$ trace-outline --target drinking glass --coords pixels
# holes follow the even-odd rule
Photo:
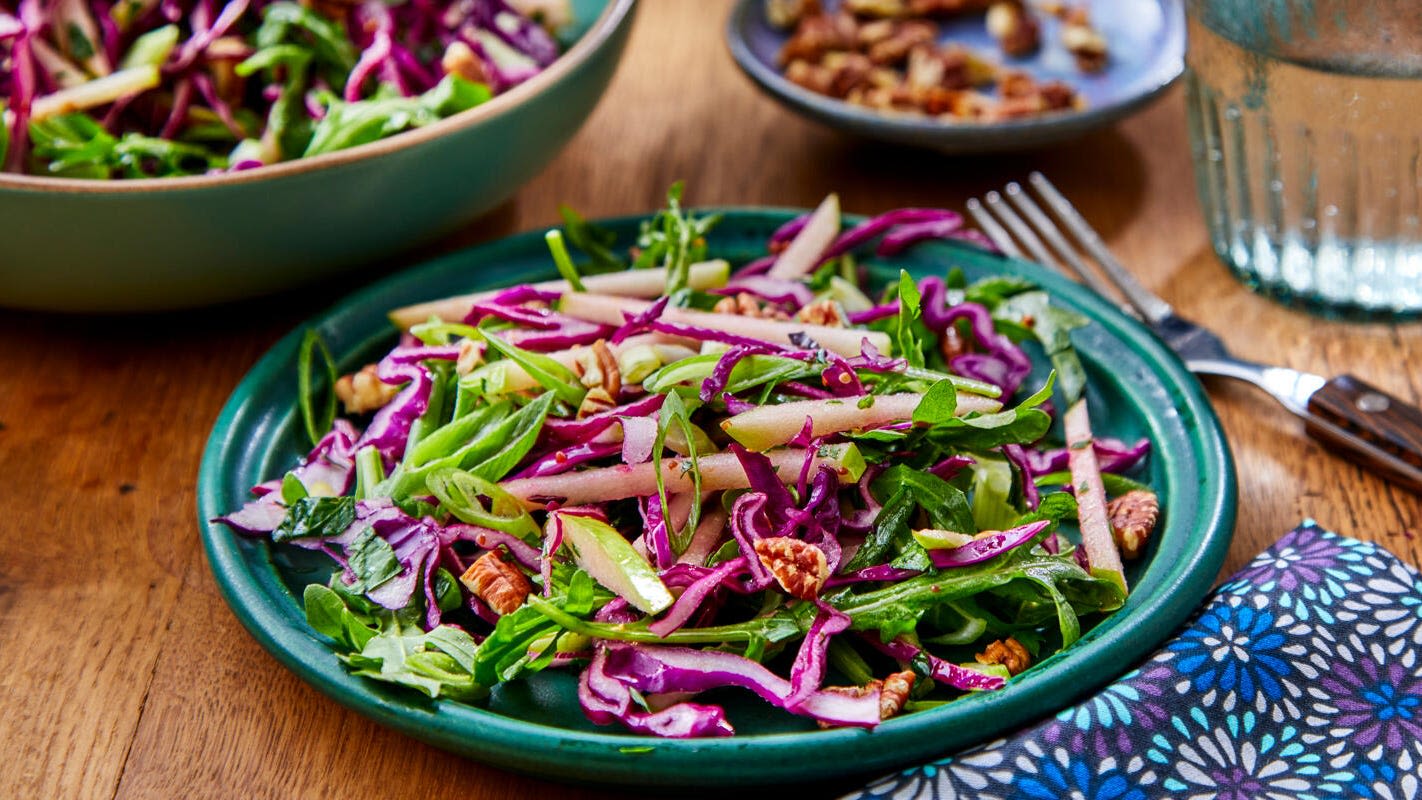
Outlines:
[[[1187,106],[1197,187],[1215,253],[1252,288],[1286,302],[1340,315],[1395,318],[1422,314],[1422,228],[1418,225],[1422,184],[1422,3],[1417,0],[1188,0]]]

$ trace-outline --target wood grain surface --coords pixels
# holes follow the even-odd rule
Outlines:
[[[200,452],[221,403],[255,359],[283,333],[361,283],[416,261],[416,253],[342,281],[255,303],[183,314],[102,318],[0,312],[0,743],[0,798],[320,797],[605,798],[622,793],[562,786],[477,765],[395,734],[328,700],[278,665],[245,633],[219,597],[199,545],[193,500]],[[1073,198],[1125,262],[1185,314],[1213,326],[1241,356],[1328,374],[1348,371],[1411,403],[1422,393],[1420,326],[1336,324],[1283,308],[1244,290],[1209,253],[1193,188],[1180,92],[1176,90],[1133,119],[1065,146],[1029,154],[952,158],[851,140],[791,115],[757,93],[733,65],[721,37],[727,2],[656,0],[643,4],[629,50],[609,93],[566,152],[509,203],[441,248],[553,223],[559,201],[595,217],[653,210],[671,181],[685,178],[691,203],[809,206],[834,189],[850,212],[871,213],[902,205],[960,206],[965,199],[1040,168]],[[1239,523],[1225,570],[1234,570],[1302,518],[1311,517],[1341,533],[1378,541],[1416,565],[1422,558],[1414,528],[1422,517],[1418,496],[1384,484],[1305,438],[1300,423],[1252,388],[1216,382],[1209,386],[1239,467]],[[814,791],[825,796],[854,788],[847,783]]]

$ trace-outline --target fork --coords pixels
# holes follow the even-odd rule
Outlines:
[[[1142,286],[1107,248],[1101,238],[1065,196],[1039,172],[1032,172],[1027,180],[1061,223],[1059,228],[1023,186],[1011,181],[1001,193],[994,191],[968,201],[966,207],[986,235],[1007,255],[1034,260],[1058,271],[1074,273],[1085,285],[1110,302],[1117,291],[1124,300],[1120,308],[1140,321],[1177,354],[1193,374],[1229,377],[1255,385],[1303,420],[1309,435],[1341,449],[1339,453],[1414,491],[1422,491],[1422,410],[1348,374],[1332,378],[1278,366],[1261,364],[1234,357],[1215,333],[1178,315],[1168,303]],[[1065,234],[1069,233],[1101,270],[1093,272]]]

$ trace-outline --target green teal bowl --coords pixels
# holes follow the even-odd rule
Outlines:
[[[544,72],[485,104],[429,126],[352,149],[229,175],[105,182],[0,174],[0,306],[79,312],[147,311],[197,306],[263,295],[310,281],[404,250],[449,232],[500,203],[548,164],[579,128],[606,89],[626,44],[637,0],[573,0],[574,22],[563,35],[570,48]]]
[[[667,740],[638,736],[587,722],[577,705],[574,674],[551,671],[498,687],[482,707],[434,700],[346,674],[328,645],[305,621],[300,599],[305,584],[327,581],[335,565],[320,555],[237,535],[208,521],[241,505],[251,485],[287,471],[305,451],[296,400],[297,351],[304,327],[280,341],[245,377],[221,412],[205,449],[199,479],[197,512],[207,556],[222,593],[239,620],[278,661],[336,701],[413,737],[477,760],[544,778],[642,787],[695,788],[815,781],[884,771],[984,741],[1059,710],[1131,669],[1188,618],[1213,584],[1232,537],[1236,494],[1233,466],[1214,414],[1198,383],[1175,356],[1139,324],[1076,284],[1026,262],[995,256],[965,245],[925,244],[880,265],[927,276],[960,265],[971,278],[995,273],[1031,277],[1064,305],[1093,321],[1073,335],[1088,372],[1093,423],[1098,435],[1149,436],[1155,445],[1144,476],[1163,496],[1163,520],[1144,557],[1127,569],[1133,590],[1124,609],[1100,621],[1074,646],[1013,679],[1003,691],[970,695],[938,708],[890,719],[872,732],[846,729],[818,730],[810,721],[775,710],[747,693],[717,692],[739,734],[727,739]],[[379,357],[397,338],[384,313],[401,305],[548,276],[549,261],[541,230],[445,256],[370,286],[310,321],[348,371]],[[769,234],[796,211],[731,209],[709,239],[712,254],[739,263],[762,253]],[[635,238],[638,218],[608,221],[625,246]]]

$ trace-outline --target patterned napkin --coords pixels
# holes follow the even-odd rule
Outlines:
[[[1416,571],[1379,546],[1336,535],[1307,520],[1218,589],[1195,619],[1150,660],[1092,698],[1006,738],[881,779],[847,798],[854,800],[1034,799],[1143,800],[1166,797],[1199,800],[1321,800],[1325,798],[1414,799],[1422,795],[1422,584]]]

